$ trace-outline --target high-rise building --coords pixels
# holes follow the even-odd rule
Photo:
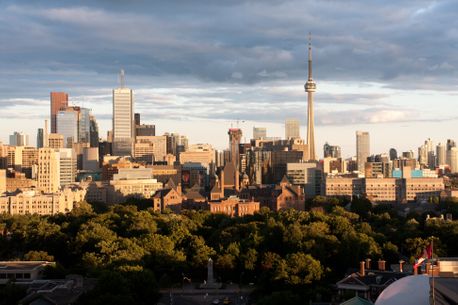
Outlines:
[[[37,143],[36,147],[39,148],[40,148],[44,147],[44,132],[43,128],[38,128],[37,133]]]
[[[451,165],[452,160],[450,159],[451,153],[449,153],[453,147],[456,147],[456,143],[455,141],[451,139],[447,139],[446,148],[446,164]]]
[[[40,190],[46,193],[52,193],[58,191],[60,186],[60,155],[58,151],[54,149],[50,148],[40,148],[38,151],[38,162],[37,181],[37,185]]]
[[[390,160],[394,160],[398,158],[398,157],[396,149],[392,148],[389,150],[389,154]]]
[[[81,143],[90,143],[90,136],[91,122],[91,118],[90,109],[86,108],[80,108],[78,122],[78,142]]]
[[[97,121],[93,115],[91,115],[90,118],[90,147],[98,147],[99,145],[99,133]]]
[[[68,147],[68,148],[72,147],[73,143],[78,142],[78,128],[79,108],[73,107],[68,107],[63,110],[58,111],[56,118],[57,133],[63,135],[64,139],[64,147]]]
[[[357,165],[357,169],[360,173],[364,173],[365,171],[365,163],[370,154],[370,141],[369,132],[360,131],[356,131],[356,143]]]
[[[233,165],[235,170],[239,170],[240,161],[239,150],[240,143],[242,135],[242,133],[241,129],[237,128],[230,128],[228,132],[229,138],[230,160],[230,161]]]
[[[266,127],[253,127],[253,139],[263,139],[267,137]]]
[[[68,94],[64,92],[51,92],[50,95],[50,107],[51,129],[51,133],[57,133],[57,113],[62,109],[68,107]]]
[[[113,92],[113,147],[113,155],[124,156],[132,155],[134,132],[135,132],[134,125],[134,116],[133,112],[134,108],[133,103],[133,93],[131,89],[124,87],[124,71],[121,69],[120,78],[120,88],[114,89]]]
[[[307,91],[308,99],[307,124],[307,136],[308,156],[308,160],[316,160],[315,146],[314,131],[314,112],[313,99],[313,95],[316,90],[316,84],[312,78],[312,62],[311,39],[311,35],[309,35],[308,60],[308,79],[304,86],[306,93]]]
[[[450,150],[447,151],[447,156],[450,161],[449,165],[450,167],[450,171],[453,173],[458,173],[458,147],[451,147]]]
[[[59,183],[61,187],[74,183],[76,179],[77,164],[77,160],[76,155],[74,150],[70,148],[62,148],[57,151],[59,155]]]
[[[436,165],[438,166],[445,165],[446,163],[446,146],[440,143],[438,143],[438,145],[436,147]]]
[[[29,144],[29,136],[20,132],[14,132],[14,134],[9,136],[9,144],[13,146],[28,146]]]
[[[341,150],[340,146],[336,146],[330,145],[326,142],[323,147],[324,154],[324,158],[330,157],[333,158],[341,158]]]
[[[300,138],[300,124],[299,120],[295,119],[286,119],[285,124],[285,138],[287,139]]]

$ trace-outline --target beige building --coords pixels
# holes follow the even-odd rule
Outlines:
[[[348,177],[336,176],[338,177],[327,176],[325,180],[325,196],[339,196],[350,197],[350,198],[354,195],[362,195],[364,192],[364,180],[361,178]]]
[[[51,133],[47,136],[48,140],[48,147],[51,148],[57,149],[62,148],[64,148],[64,136],[60,134],[55,133]]]
[[[108,183],[111,187],[108,192],[108,203],[122,203],[127,197],[146,198],[151,198],[157,191],[163,187],[162,183],[153,178],[151,169],[147,168],[120,168],[117,174],[113,174],[113,179]]]
[[[6,174],[6,170],[2,169],[0,169],[0,194],[1,194],[7,191]]]
[[[369,199],[374,202],[395,202],[399,203],[416,201],[419,202],[427,200],[431,197],[438,197],[445,189],[444,183],[442,178],[367,178],[341,177],[333,177],[327,176],[325,182],[325,196],[343,196],[348,197],[365,195]]]
[[[46,193],[53,193],[58,191],[60,186],[60,156],[59,152],[54,149],[50,148],[40,148],[38,151],[38,160],[37,183],[38,189]]]
[[[404,189],[403,191],[404,195],[404,199],[408,201],[428,201],[430,197],[436,197],[440,196],[441,192],[445,190],[443,178],[409,178],[404,180]]]
[[[113,137],[113,154],[119,156],[128,156],[132,154],[133,140],[135,136],[135,129],[133,108],[134,110],[133,101],[133,93],[131,89],[124,87],[123,80],[121,86],[121,87],[113,90],[113,119],[112,123]],[[121,70],[121,78],[124,79],[124,72]]]
[[[210,144],[195,144],[189,146],[188,151],[180,153],[179,159],[181,164],[188,163],[199,163],[208,168],[209,164],[215,163],[215,154],[214,150]]]
[[[60,186],[63,187],[71,184],[75,182],[76,178],[77,164],[76,155],[73,149],[67,148],[63,148],[58,150],[59,156],[59,170]]]
[[[401,187],[399,181],[395,178],[365,178],[365,193],[367,197],[372,201],[377,202],[377,201],[384,202],[393,202],[397,201],[401,194]]]
[[[165,161],[167,153],[167,136],[137,136],[134,149],[134,157],[138,160],[143,160],[152,163],[152,161]]]
[[[11,215],[22,214],[28,214],[51,215],[59,213],[65,213],[69,212],[80,202],[84,200],[85,194],[85,190],[78,188],[66,188],[61,191],[53,193],[42,193],[38,191],[32,190],[23,191],[16,194],[3,194],[0,198],[0,213],[6,213]]]
[[[365,164],[367,161],[367,157],[369,157],[370,153],[370,141],[369,132],[360,131],[356,131],[356,143],[357,163],[357,167],[358,171],[362,174],[364,174],[365,170]]]

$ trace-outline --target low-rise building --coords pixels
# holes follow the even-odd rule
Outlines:
[[[260,203],[252,200],[248,201],[234,196],[232,196],[227,199],[219,201],[213,202],[208,202],[209,206],[210,212],[215,214],[219,213],[228,215],[232,217],[239,217],[247,215],[252,215],[260,210]]]
[[[84,200],[86,191],[79,187],[73,186],[71,187],[67,187],[55,193],[43,193],[33,189],[20,191],[12,193],[5,193],[0,196],[0,214],[5,213],[13,215],[18,214],[28,214],[51,215],[61,213],[68,213],[80,202]]]
[[[21,281],[25,280],[27,281],[34,280],[42,278],[45,267],[50,265],[54,265],[54,263],[45,261],[0,261],[0,280],[8,279],[14,281]]]

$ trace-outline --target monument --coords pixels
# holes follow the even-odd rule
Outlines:
[[[204,289],[219,289],[222,287],[222,283],[216,282],[214,278],[213,267],[213,261],[210,257],[208,260],[207,269],[207,279],[204,283],[199,286],[199,288]]]

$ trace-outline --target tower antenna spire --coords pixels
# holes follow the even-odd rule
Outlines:
[[[312,45],[311,38],[312,40],[311,33],[312,32],[309,32],[308,39],[308,79],[311,80],[312,80]]]
[[[121,69],[120,72],[119,76],[120,88],[124,88],[125,86],[125,76],[124,69]]]

